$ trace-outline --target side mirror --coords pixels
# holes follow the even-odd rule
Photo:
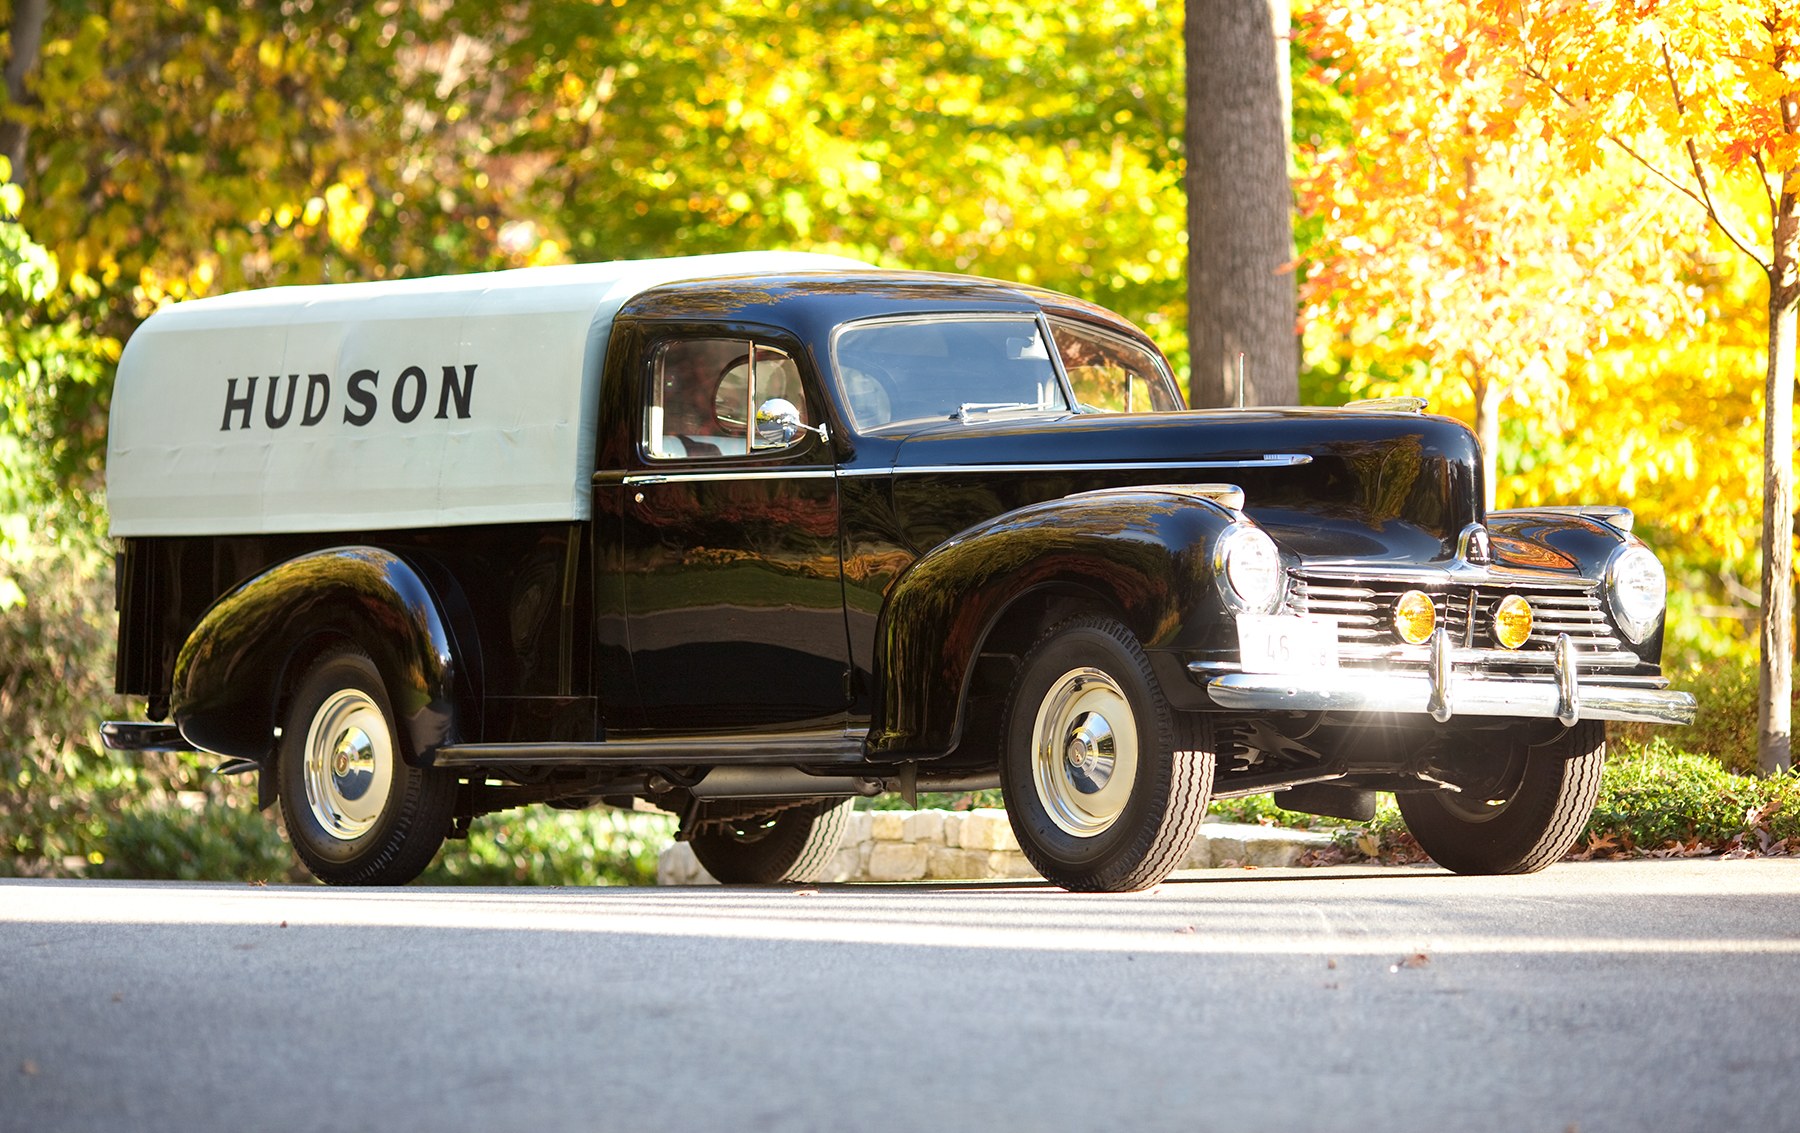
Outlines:
[[[780,447],[791,444],[806,433],[814,433],[822,439],[829,439],[825,428],[808,426],[802,421],[799,409],[786,399],[777,397],[765,401],[757,408],[755,420],[755,447],[762,448]]]

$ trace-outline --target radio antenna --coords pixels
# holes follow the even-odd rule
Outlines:
[[[1245,353],[1240,351],[1237,355],[1236,362],[1236,407],[1240,409],[1245,408]]]

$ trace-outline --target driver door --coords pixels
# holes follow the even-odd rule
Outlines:
[[[681,335],[647,342],[641,362],[636,467],[624,481],[622,548],[630,653],[647,726],[660,734],[736,731],[789,732],[841,727],[849,707],[849,654],[840,575],[838,492],[833,457],[813,387],[790,349],[749,336]]]

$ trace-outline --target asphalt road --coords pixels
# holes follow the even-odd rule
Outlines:
[[[337,891],[224,885],[0,882],[0,1131],[65,1130],[1009,1130],[1700,1131],[1800,1129],[1800,860],[1561,864],[1532,878],[1464,879],[1425,869],[1215,871],[1176,878],[1143,895],[1075,896],[1034,883],[739,889]]]

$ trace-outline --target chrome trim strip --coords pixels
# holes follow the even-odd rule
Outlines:
[[[1434,692],[1432,678],[1422,674],[1386,674],[1344,670],[1316,670],[1298,674],[1224,674],[1204,680],[1211,699],[1222,708],[1244,711],[1332,711],[1426,715]],[[1447,685],[1448,699],[1457,715],[1557,719],[1565,703],[1563,691],[1556,682],[1492,678],[1453,673]],[[1690,724],[1695,717],[1696,700],[1689,692],[1597,684],[1577,685],[1576,719],[1616,720],[1666,724]]]
[[[1459,666],[1497,666],[1549,669],[1554,663],[1554,648],[1512,650],[1453,647],[1449,650],[1452,661]],[[1362,664],[1376,663],[1426,665],[1431,661],[1428,646],[1374,645],[1340,640],[1340,661]],[[1637,654],[1617,649],[1589,651],[1577,640],[1576,647],[1584,666],[1589,669],[1622,666],[1636,667],[1644,662]],[[1554,639],[1533,637],[1535,643],[1553,643]]]
[[[1459,561],[1438,565],[1423,565],[1399,563],[1362,564],[1335,563],[1308,560],[1301,569],[1289,571],[1309,583],[1314,579],[1334,583],[1370,582],[1403,585],[1409,582],[1436,582],[1447,585],[1474,585],[1516,587],[1526,591],[1529,599],[1532,591],[1589,591],[1601,585],[1601,580],[1575,577],[1560,577],[1528,572],[1513,568],[1475,566]]]
[[[844,475],[866,475],[880,473],[948,474],[954,473],[1026,472],[1031,473],[1054,472],[1221,469],[1240,468],[1291,467],[1312,463],[1313,457],[1306,454],[1277,454],[1262,457],[1228,460],[1097,462],[1089,463],[1001,464],[977,463],[950,465],[899,466],[875,470],[844,470]]]
[[[620,481],[626,484],[653,483],[674,479],[691,480],[780,479],[816,478],[828,476],[851,477],[903,474],[936,474],[1014,472],[1032,473],[1055,472],[1223,469],[1238,468],[1292,467],[1312,463],[1313,457],[1306,454],[1278,454],[1263,457],[1224,461],[1161,461],[1031,464],[978,464],[858,467],[830,469],[784,470],[696,470],[672,469],[641,473],[632,473],[616,470],[596,471],[591,480],[596,483]],[[1172,490],[1172,485],[1145,485],[1144,490]]]
[[[1191,676],[1199,683],[1204,683],[1215,675],[1242,672],[1242,664],[1234,660],[1200,660],[1188,662],[1186,666]],[[1608,673],[1604,676],[1609,687],[1630,687],[1657,690],[1667,690],[1670,686],[1669,678],[1658,675],[1636,675]],[[1534,679],[1534,675],[1514,673],[1485,674],[1502,679]],[[1453,659],[1460,665],[1472,655],[1461,650],[1453,652]],[[1400,672],[1400,676],[1415,675],[1408,672]],[[1359,669],[1351,671],[1367,672]]]
[[[1549,506],[1513,508],[1495,512],[1493,516],[1513,516],[1517,515],[1559,517],[1573,517],[1601,522],[1622,532],[1630,533],[1634,527],[1635,515],[1631,508],[1618,505],[1573,505],[1563,507]]]
[[[595,481],[605,476],[609,481],[616,475],[621,483],[628,486],[674,482],[716,482],[821,479],[833,478],[838,474],[834,469],[712,471],[692,472],[681,470],[662,471],[650,473],[614,474],[596,474]]]
[[[432,753],[431,765],[441,767],[464,766],[603,765],[645,766],[674,761],[710,764],[780,764],[797,763],[850,764],[863,762],[865,731],[848,729],[825,732],[766,735],[705,735],[648,739],[620,739],[590,742],[465,743],[441,746]]]
[[[1159,484],[1133,485],[1080,491],[1061,498],[1069,500],[1139,493],[1165,493],[1206,500],[1232,512],[1242,512],[1245,501],[1245,492],[1239,485],[1218,483],[1196,484]]]

